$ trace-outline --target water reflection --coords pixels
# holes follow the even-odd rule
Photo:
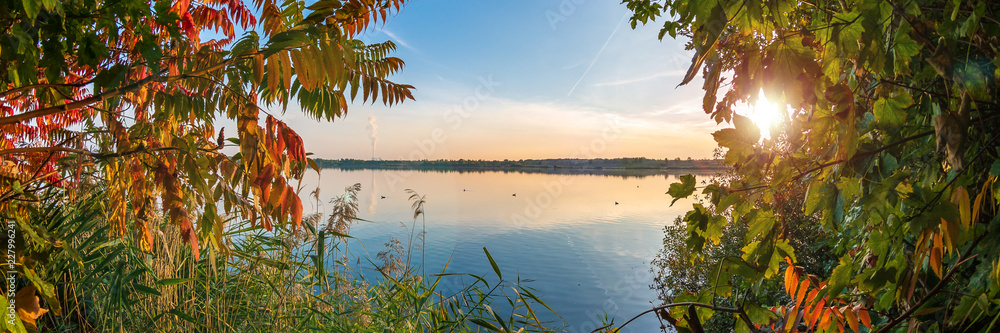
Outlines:
[[[304,182],[306,188],[320,186],[322,201],[312,203],[314,211],[328,213],[327,201],[345,187],[359,182],[363,184],[359,206],[369,208],[359,213],[361,218],[375,223],[360,223],[351,228],[351,234],[367,247],[353,246],[351,251],[372,257],[390,237],[407,238],[410,233],[399,224],[411,225],[413,214],[405,189],[413,189],[428,199],[425,208],[427,223],[426,248],[427,272],[437,271],[450,259],[449,271],[487,275],[493,273],[481,248],[487,247],[506,275],[536,280],[530,286],[538,289],[540,296],[565,318],[570,332],[587,332],[600,326],[597,316],[606,312],[617,317],[619,322],[650,307],[657,295],[647,287],[653,282],[647,266],[662,245],[662,227],[691,208],[691,200],[680,200],[671,208],[669,196],[663,193],[678,177],[667,173],[642,176],[559,174],[521,172],[432,172],[389,170],[344,170],[326,169],[319,178],[311,174]],[[659,322],[650,316],[630,325],[625,331],[640,332],[658,331]],[[446,282],[442,291],[457,287],[462,281],[455,279]]]

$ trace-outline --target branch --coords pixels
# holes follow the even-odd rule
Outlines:
[[[0,155],[21,154],[25,153],[42,152],[69,152],[82,154],[87,155],[93,155],[93,153],[87,150],[63,147],[54,146],[56,147],[35,147],[15,148],[0,150]]]
[[[892,320],[875,333],[883,333],[905,320],[910,316],[940,291],[940,290],[950,279],[960,265],[974,258],[978,254],[963,260],[959,257],[960,261],[954,265],[944,277],[932,288],[928,294],[902,314]],[[975,248],[976,244],[974,244],[967,250],[970,252]]]
[[[68,87],[81,87],[91,83],[91,80],[86,82],[79,83],[73,84],[41,84],[29,85],[21,87],[10,89],[6,91],[0,93],[0,98],[6,98],[11,95],[15,94],[22,91],[33,89],[51,88]]]
[[[852,161],[873,155],[910,141],[934,134],[933,130],[918,133],[874,150],[860,153],[854,155],[848,159],[841,159],[821,164],[815,167],[802,172],[791,179],[797,180],[813,172],[823,169],[827,167]]]
[[[680,306],[693,306],[707,308],[716,311],[722,312],[735,313],[747,324],[751,331],[757,333],[759,331],[746,313],[740,307],[734,308],[721,307],[712,305],[694,302],[683,302],[679,303],[673,303],[655,307],[636,315],[617,328],[623,328],[633,321],[646,314],[673,307]],[[594,333],[600,330],[608,328],[613,325],[609,324],[594,330],[590,333]]]
[[[135,149],[116,153],[97,153],[82,149],[57,146],[51,146],[49,147],[34,147],[16,148],[0,150],[0,155],[20,154],[38,152],[67,152],[90,156],[96,159],[100,160],[126,156],[146,152],[155,152],[172,150],[175,151],[181,151],[181,147],[171,147],[147,148],[144,146],[140,146]],[[199,151],[211,153],[217,153],[222,147],[214,148],[198,148]]]
[[[56,106],[47,107],[24,112],[18,114],[0,118],[0,126],[7,125],[43,116],[60,113],[66,111],[83,107],[125,94],[126,93],[137,90],[149,83],[169,83],[189,78],[198,77],[207,73],[224,67],[236,61],[245,59],[246,57],[253,56],[261,51],[230,58],[199,70],[173,76],[151,76],[138,81],[129,85],[108,90],[84,99]]]

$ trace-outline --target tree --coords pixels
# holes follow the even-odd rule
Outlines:
[[[295,102],[308,117],[331,121],[346,114],[349,98],[392,105],[412,98],[412,87],[386,79],[404,66],[402,60],[388,55],[396,49],[392,42],[367,45],[354,38],[372,24],[382,23],[403,5],[404,0],[323,0],[318,2],[255,0],[252,6],[235,0],[177,1],[66,1],[26,0],[0,2],[0,27],[4,32],[0,47],[0,218],[27,231],[33,230],[27,211],[40,203],[73,204],[75,190],[92,186],[106,193],[105,214],[118,238],[134,231],[143,249],[150,249],[153,239],[146,222],[162,211],[179,229],[197,261],[202,245],[223,250],[223,216],[236,216],[259,223],[269,231],[275,223],[298,225],[302,217],[302,205],[292,181],[301,178],[308,165],[319,169],[306,155],[304,144],[296,132],[262,107],[279,107],[282,112]],[[37,286],[44,285],[20,254],[17,269]],[[236,137],[228,137],[214,126],[221,118],[237,122]],[[67,197],[40,197],[49,188],[66,188]],[[228,142],[240,150],[233,157],[219,152]],[[46,235],[35,235],[34,241],[44,241]],[[43,289],[43,297],[55,297]]]
[[[663,306],[679,329],[696,331],[707,318],[722,313],[736,317],[736,331],[780,330],[853,331],[919,331],[992,330],[997,321],[1000,285],[1000,222],[995,211],[1000,200],[997,102],[1000,56],[1000,4],[987,1],[874,1],[870,0],[806,1],[751,1],[625,0],[634,26],[661,18],[665,21],[658,37],[687,37],[695,56],[680,85],[689,83],[700,72],[704,78],[704,112],[717,121],[734,125],[713,133],[736,177],[730,184],[711,183],[699,188],[693,176],[671,186],[669,193],[676,198],[687,197],[699,189],[709,204],[696,204],[685,216],[688,246],[698,254],[708,244],[718,244],[727,220],[747,225],[741,256],[716,260],[720,274],[750,282],[747,289],[726,280],[694,292],[694,296]],[[787,214],[774,209],[789,187],[803,186],[801,213],[817,217],[838,262],[834,268],[820,269],[796,256],[801,246],[789,242]],[[755,104],[760,93],[779,105],[784,121],[771,129],[772,139],[763,139],[753,121],[735,111],[742,104]],[[756,285],[780,279],[791,301],[768,304]],[[705,304],[714,297],[732,298],[732,308]]]
[[[362,100],[391,105],[412,97],[409,85],[397,84],[385,79],[402,68],[402,60],[387,55],[396,47],[390,42],[368,45],[352,38],[372,24],[383,23],[391,12],[398,11],[403,0],[316,1],[306,8],[304,0],[280,3],[272,0],[255,0],[253,10],[241,1],[213,0],[199,2],[137,1],[6,1],[0,19],[6,32],[0,48],[0,97],[4,101],[0,111],[0,213],[7,219],[18,216],[22,206],[38,200],[36,192],[52,186],[73,188],[86,179],[101,179],[109,196],[107,215],[124,235],[127,221],[134,221],[148,248],[152,238],[145,223],[158,200],[172,221],[181,228],[197,259],[201,238],[218,247],[223,213],[261,221],[268,230],[275,223],[299,223],[303,207],[290,181],[301,177],[308,163],[302,140],[293,130],[261,107],[297,104],[311,118],[331,121],[347,112],[348,94],[353,101],[360,91]],[[238,122],[237,137],[228,138],[213,126],[221,118]],[[219,152],[229,141],[240,149],[233,157]]]

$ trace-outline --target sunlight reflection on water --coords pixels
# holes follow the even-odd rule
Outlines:
[[[319,178],[312,172],[304,182],[306,195],[318,184],[323,202],[318,206],[312,201],[312,211],[329,212],[331,197],[342,194],[344,187],[357,183],[363,184],[359,199],[359,217],[374,223],[358,222],[350,231],[365,248],[352,244],[351,251],[373,259],[390,237],[397,237],[405,244],[410,234],[400,223],[410,226],[413,222],[413,213],[405,189],[412,189],[426,196],[426,272],[438,272],[450,258],[449,272],[494,275],[481,247],[487,247],[507,277],[536,280],[528,285],[564,318],[569,332],[587,332],[601,325],[598,316],[606,312],[620,323],[652,306],[657,293],[649,289],[653,277],[647,265],[661,247],[664,226],[691,208],[692,200],[682,200],[670,207],[670,197],[664,193],[671,183],[677,181],[676,175],[657,175],[627,178],[598,175],[564,175],[505,172],[466,173],[448,172],[404,172],[388,170],[343,170],[325,169]],[[652,315],[628,325],[623,332],[657,332],[660,324]],[[310,213],[310,201],[303,194],[306,210]],[[443,285],[444,290],[462,281]],[[543,319],[558,320],[553,315]]]

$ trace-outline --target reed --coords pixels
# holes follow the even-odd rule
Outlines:
[[[27,331],[90,332],[380,332],[455,331],[542,332],[554,330],[535,314],[540,310],[552,311],[522,280],[504,280],[498,268],[496,278],[448,272],[444,266],[438,274],[423,274],[425,267],[411,266],[408,259],[414,247],[392,239],[376,259],[360,257],[346,251],[350,226],[356,219],[358,185],[349,188],[337,199],[331,216],[311,215],[299,227],[277,226],[271,232],[231,218],[222,237],[209,241],[201,260],[195,262],[175,227],[160,218],[148,222],[156,237],[151,249],[144,251],[134,235],[114,236],[103,216],[101,191],[73,201],[51,201],[31,209],[25,225],[40,237],[24,242],[25,256],[41,258],[33,268],[39,280],[52,283],[56,296],[43,301],[43,306],[53,310],[37,319],[37,327],[27,327]],[[21,278],[19,286],[39,283]],[[419,196],[420,209],[426,202]]]

